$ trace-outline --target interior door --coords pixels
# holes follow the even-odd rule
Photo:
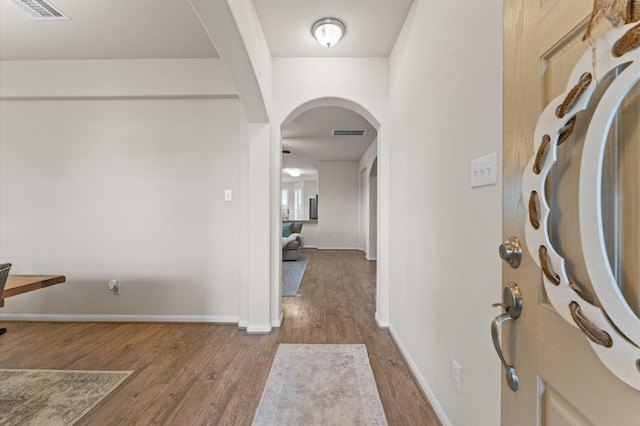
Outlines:
[[[522,261],[517,268],[503,263],[503,283],[516,282],[522,295],[522,313],[516,320],[505,322],[501,331],[501,347],[506,361],[514,367],[518,377],[518,391],[512,391],[502,375],[502,425],[640,425],[640,391],[617,378],[600,360],[583,332],[563,318],[551,304],[542,282],[543,273],[523,243]],[[529,220],[526,202],[522,200],[523,171],[534,153],[534,133],[539,116],[547,105],[566,90],[574,64],[590,46],[581,40],[593,7],[593,0],[505,0],[504,30],[503,197],[503,237],[517,236],[522,243],[525,238],[525,222]],[[619,125],[609,137],[605,180],[607,197],[603,199],[604,227],[612,265],[621,283],[625,279],[629,302],[638,316],[639,215],[638,189],[640,181],[638,172],[640,137],[640,87],[635,87],[628,96],[617,118]],[[581,153],[591,110],[579,116],[571,137],[557,149],[557,163],[547,179],[547,201],[554,213],[550,217],[550,237],[555,247],[567,260],[567,267],[588,299],[597,305],[598,300],[589,281],[588,267],[584,262],[577,211]],[[603,22],[594,33],[594,38],[611,27]]]

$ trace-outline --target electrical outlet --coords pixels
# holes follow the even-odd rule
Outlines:
[[[111,279],[108,284],[108,288],[112,291],[114,295],[118,295],[120,294],[121,284],[117,279]]]
[[[452,382],[456,390],[460,393],[461,391],[461,368],[459,364],[452,358],[451,361],[451,376]]]
[[[472,160],[471,165],[471,187],[473,188],[477,187],[497,184],[497,153],[494,153]]]

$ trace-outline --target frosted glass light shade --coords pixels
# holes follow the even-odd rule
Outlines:
[[[312,28],[312,34],[322,46],[330,47],[336,44],[342,37],[345,31],[345,27],[342,22],[334,18],[325,18],[315,22]]]

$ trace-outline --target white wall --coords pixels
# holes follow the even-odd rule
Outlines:
[[[303,226],[302,233],[304,240],[304,248],[318,248],[318,221],[313,220],[311,221],[304,222]]]
[[[359,235],[359,174],[357,162],[337,161],[318,162],[318,248],[323,249],[358,249]]]
[[[84,98],[91,97],[185,97],[197,97],[208,96],[237,98],[236,90],[226,71],[223,63],[217,59],[147,59],[143,60],[81,60],[37,61],[0,61],[0,93],[3,98],[23,98],[64,97]]]
[[[288,58],[278,57],[273,59],[273,100],[274,124],[281,125],[297,107],[314,100],[334,97],[359,104],[377,119],[379,123],[384,121],[387,117],[388,111],[388,71],[389,60],[385,58]]]
[[[437,403],[437,409],[454,425],[500,425],[500,367],[490,338],[489,325],[499,311],[490,304],[501,299],[500,260],[496,251],[501,240],[501,185],[471,189],[469,182],[470,161],[474,158],[501,150],[502,38],[502,2],[498,0],[470,1],[455,0],[442,2],[417,0],[391,57],[390,109],[391,113],[390,174],[390,328],[419,372],[420,381]],[[462,389],[460,394],[453,387],[450,377],[451,358],[460,363]]]
[[[240,169],[247,138],[246,122],[238,99],[138,98],[132,85],[113,83],[105,98],[80,98],[72,83],[67,81],[69,99],[50,98],[45,88],[40,94],[44,100],[2,100],[0,104],[0,257],[13,264],[12,273],[66,274],[67,283],[8,299],[2,313],[66,317],[74,314],[86,318],[147,318],[238,322],[239,311],[240,229]],[[202,81],[163,72],[164,68],[157,68],[155,79],[185,79],[173,93],[178,96]],[[115,76],[101,74],[96,67],[92,82],[82,81],[89,94],[101,92],[100,81]],[[134,61],[132,69],[116,74],[123,82],[137,79],[140,62]],[[112,277],[122,280],[122,294],[114,297],[106,286]],[[69,74],[90,64],[69,61],[66,65]],[[224,189],[234,190],[234,202],[223,202]],[[47,63],[32,63],[46,76]],[[28,85],[14,74],[13,87]],[[199,90],[209,96],[212,85],[204,84]],[[145,96],[153,94],[153,86],[145,86]],[[4,74],[2,87],[13,82]],[[29,63],[20,63],[21,70],[30,69]],[[128,70],[125,64],[119,61],[120,72]],[[160,81],[158,91],[167,89]],[[114,68],[105,64],[105,73]]]

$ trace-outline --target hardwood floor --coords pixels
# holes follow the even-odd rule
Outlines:
[[[378,329],[373,319],[375,308],[375,263],[366,261],[360,252],[338,252],[313,250],[298,295],[283,298],[284,323],[281,329],[268,335],[250,335],[232,325],[180,323],[58,323],[8,322],[9,331],[0,338],[0,368],[80,369],[91,370],[133,370],[133,374],[118,390],[104,400],[81,420],[77,425],[250,425],[268,376],[278,343],[365,343],[389,425],[438,425],[438,420],[410,374],[388,331]]]
[[[388,330],[380,330],[374,321],[376,297],[375,281],[376,277],[376,264],[366,260],[363,253],[354,251],[314,251],[311,255],[297,297],[283,297],[283,310],[285,319],[278,337],[279,343],[362,343],[366,345],[377,386],[389,425],[440,425],[436,415],[417,385]]]

